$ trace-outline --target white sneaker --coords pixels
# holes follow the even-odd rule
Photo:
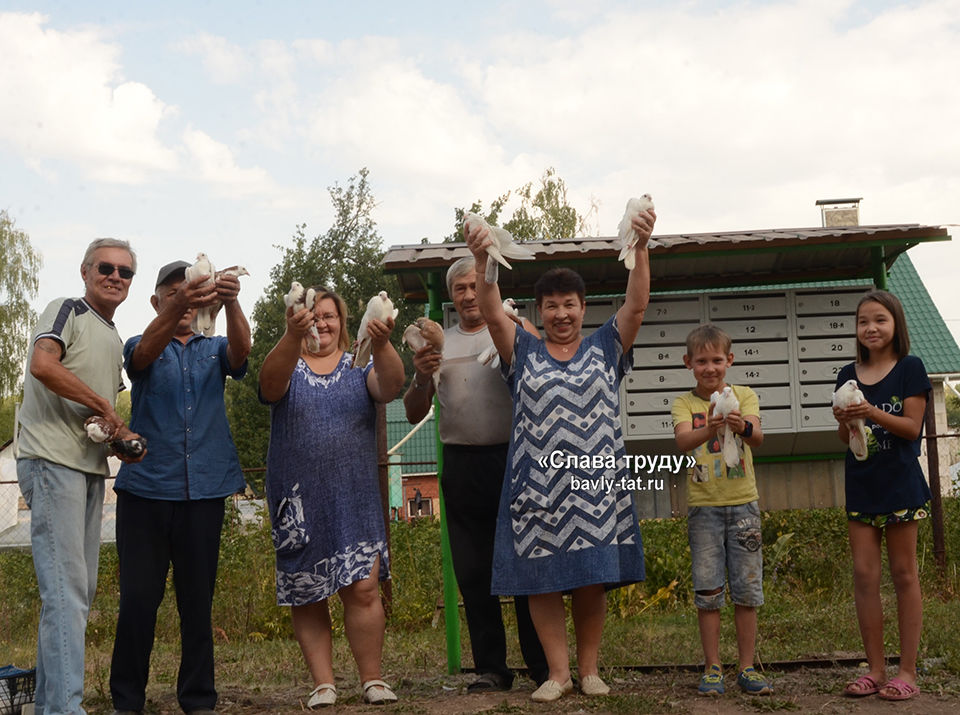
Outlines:
[[[316,707],[323,707],[335,704],[337,697],[337,692],[333,683],[321,683],[311,692],[307,704],[307,708],[312,709]]]

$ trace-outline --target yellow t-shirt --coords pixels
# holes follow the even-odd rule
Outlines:
[[[696,447],[692,452],[697,464],[689,470],[688,491],[688,505],[693,506],[732,506],[748,503],[758,499],[751,449],[747,444],[742,444],[742,458],[739,466],[728,469],[723,458],[718,440],[713,439]],[[672,406],[672,415],[674,426],[687,421],[696,429],[706,424],[710,403],[697,395],[693,390],[676,397]],[[755,392],[750,387],[730,385],[740,404],[741,416],[759,416],[759,402]]]

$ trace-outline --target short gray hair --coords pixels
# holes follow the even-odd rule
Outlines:
[[[467,256],[459,259],[450,266],[446,274],[446,284],[448,291],[448,295],[452,297],[452,287],[453,283],[456,279],[476,272],[476,264],[473,256]]]
[[[101,248],[119,248],[127,251],[131,257],[131,267],[135,274],[137,270],[137,260],[136,255],[129,242],[125,240],[110,238],[99,238],[92,241],[87,248],[83,260],[83,265],[92,265],[92,257],[95,251]]]

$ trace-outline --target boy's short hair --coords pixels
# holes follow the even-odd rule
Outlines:
[[[690,332],[686,339],[686,349],[688,357],[692,357],[698,351],[710,347],[714,347],[720,349],[724,354],[729,354],[731,350],[732,341],[729,335],[720,328],[713,324],[708,323],[699,326]]]

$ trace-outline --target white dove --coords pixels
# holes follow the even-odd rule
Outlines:
[[[865,461],[868,457],[868,433],[863,419],[854,419],[847,424],[849,435],[849,447],[855,458],[859,461]],[[855,378],[847,381],[834,392],[832,398],[832,406],[842,408],[862,403],[865,399]]]
[[[290,291],[284,297],[284,303],[288,308],[292,307],[295,314],[304,308],[312,311],[314,306],[316,293],[313,288],[305,290],[301,283],[292,280]],[[311,324],[306,337],[308,351],[315,353],[319,351],[319,334],[315,324]]]
[[[486,252],[494,261],[487,261],[484,281],[488,284],[495,284],[498,279],[498,262],[508,269],[512,269],[506,258],[511,258],[517,260],[532,260],[536,257],[533,252],[521,244],[514,242],[513,238],[509,231],[499,227],[491,226],[480,216],[474,213],[469,212],[465,214],[464,224],[469,230],[476,226],[488,229],[491,242],[486,248]]]
[[[617,260],[623,261],[627,270],[632,270],[635,266],[635,253],[634,249],[639,240],[639,236],[632,226],[632,218],[641,212],[655,208],[650,194],[644,194],[639,198],[632,198],[628,200],[624,214],[618,226],[618,238],[622,249]],[[650,238],[647,245],[653,247],[663,245]]]
[[[201,252],[197,254],[197,259],[195,263],[185,269],[185,281],[190,282],[202,276],[207,276],[208,280],[201,284],[202,287],[211,288],[215,282],[215,271],[213,265],[206,254]],[[214,335],[216,314],[219,309],[219,305],[211,305],[197,308],[191,323],[191,329],[196,333],[202,333],[208,337]]]
[[[370,321],[376,319],[384,323],[390,318],[396,319],[399,312],[393,305],[386,291],[381,291],[369,300],[358,330],[357,339],[357,347],[351,367],[365,367],[371,358],[372,350],[372,339],[367,331],[367,327]]]
[[[477,361],[494,369],[498,368],[500,364],[499,353],[495,345],[492,344],[483,350],[477,357]],[[517,309],[515,300],[511,298],[507,298],[503,303],[503,309],[507,316],[523,329],[522,320]]]
[[[425,317],[421,317],[405,329],[402,338],[402,342],[409,345],[416,353],[428,344],[432,346],[434,352],[442,353],[444,341],[443,329],[439,324]],[[439,369],[432,376],[435,388],[439,389]]]
[[[246,268],[242,266],[235,265],[215,272],[215,279],[218,279],[222,276],[228,275],[236,277],[244,275],[250,275]],[[215,334],[215,327],[216,319],[222,306],[222,302],[218,300],[210,306],[212,319],[212,323],[210,335]]]
[[[720,442],[724,460],[729,469],[735,467],[741,462],[740,447],[738,437],[725,422],[719,430],[717,436]],[[733,411],[739,409],[740,405],[730,385],[724,387],[722,391],[715,392],[710,396],[711,413],[721,415],[725,418]]]

